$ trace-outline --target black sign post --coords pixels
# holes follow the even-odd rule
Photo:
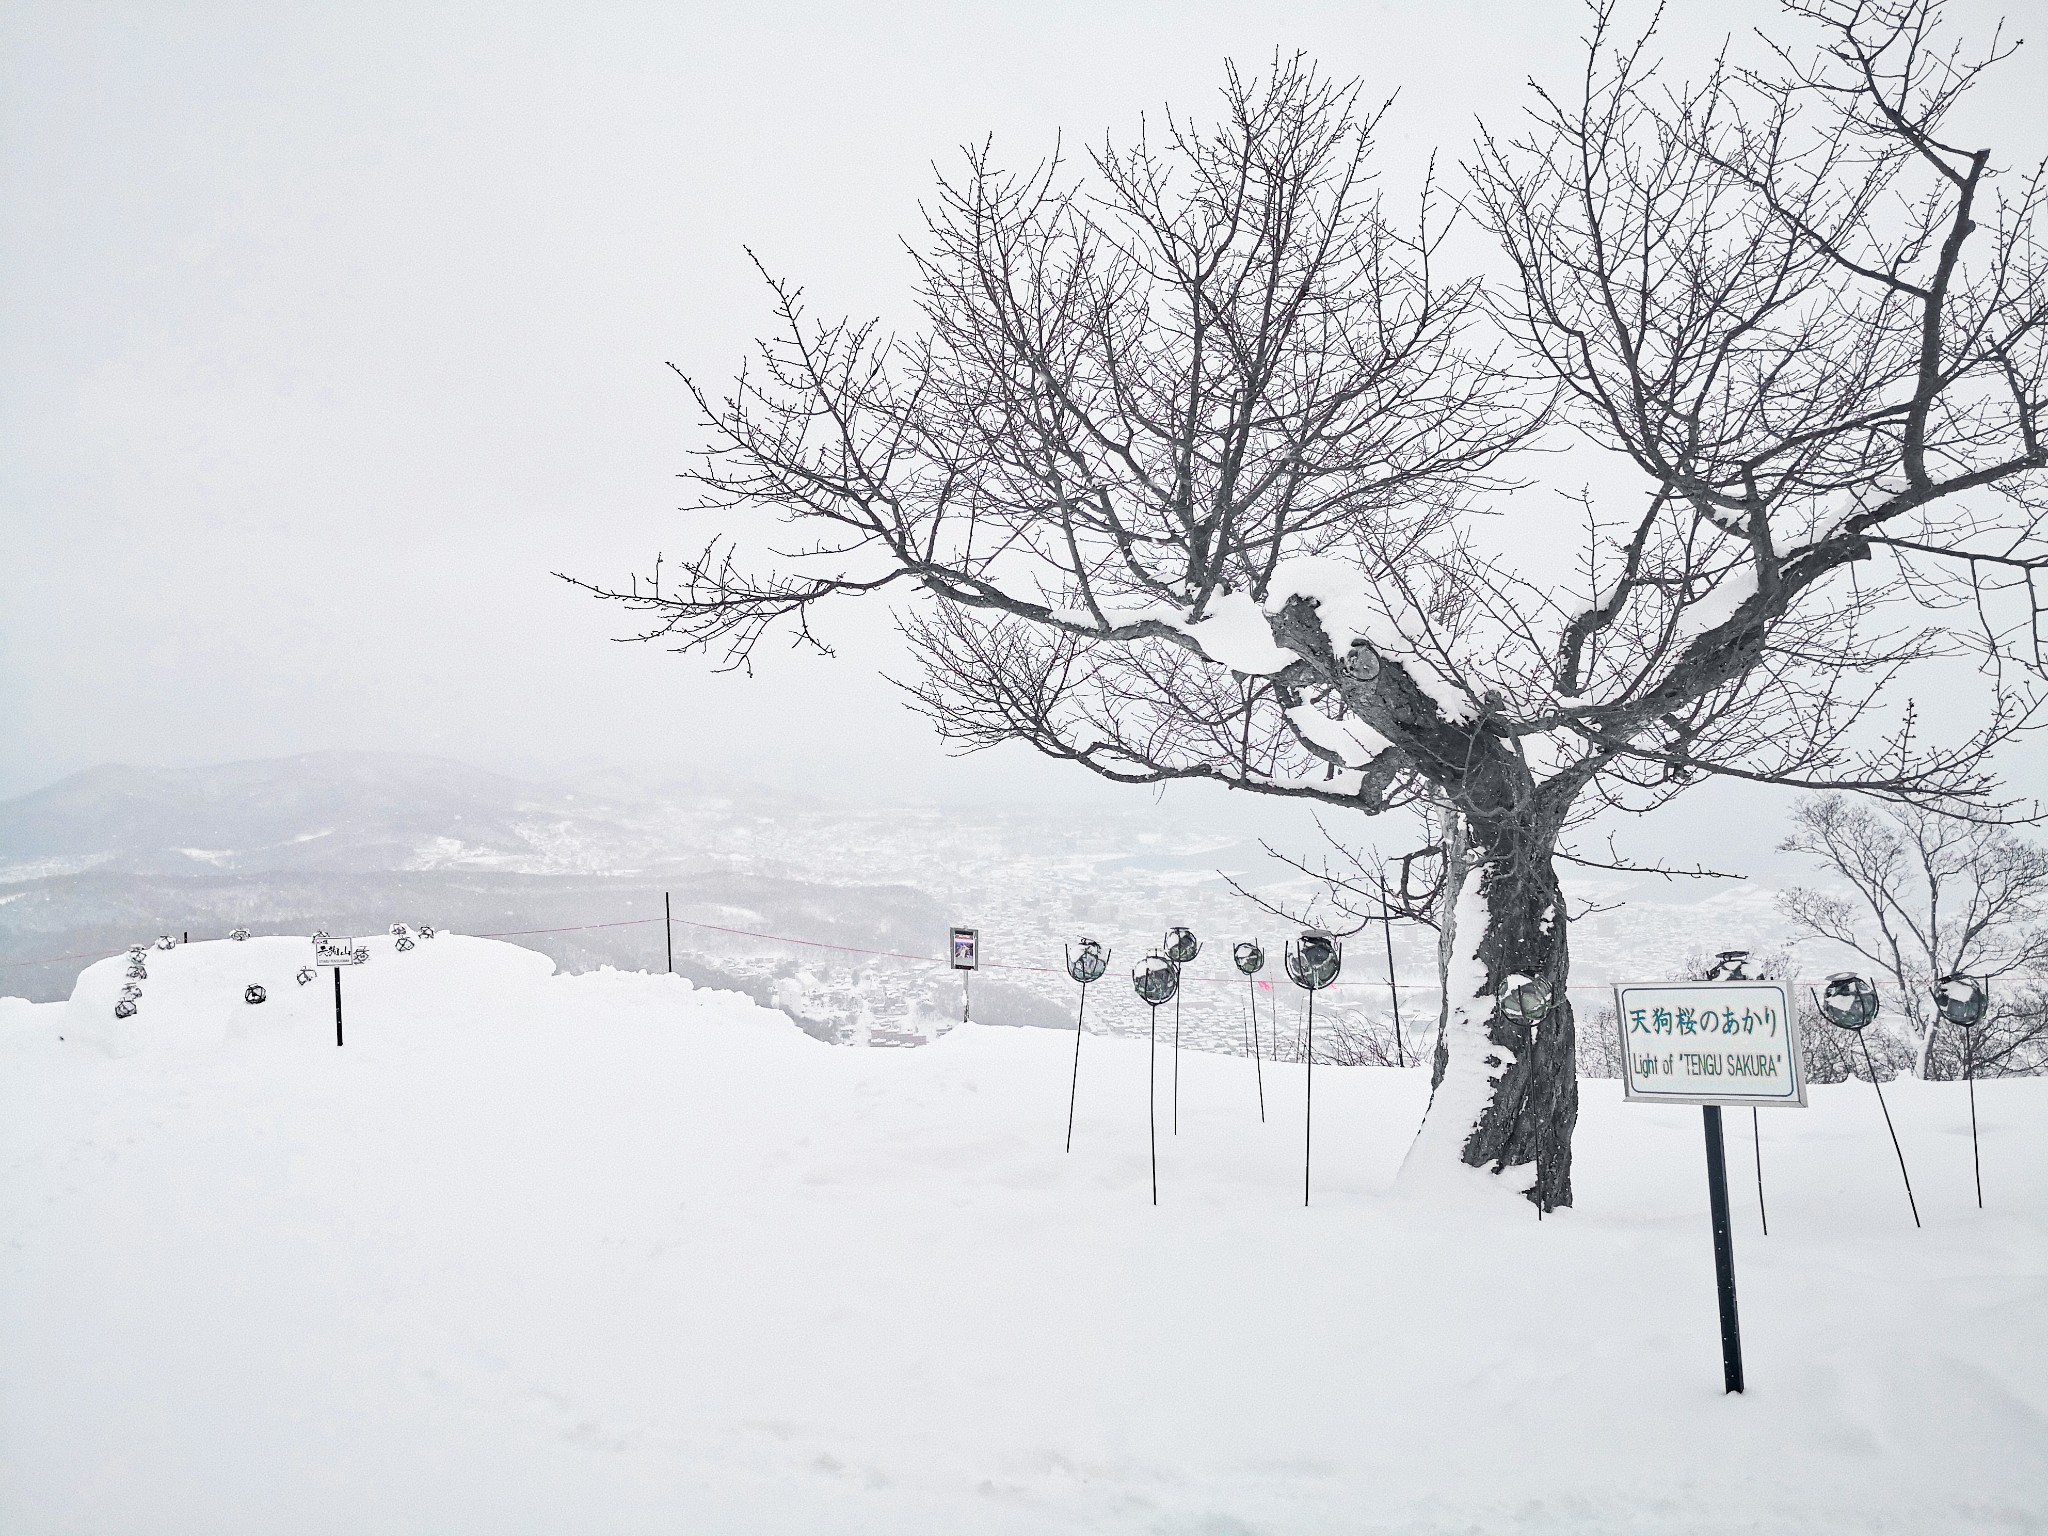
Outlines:
[[[1702,1107],[1704,1128],[1725,1389],[1727,1393],[1741,1393],[1745,1390],[1734,1267],[1734,1261],[1721,1106],[1710,1104]]]
[[[335,983],[336,1046],[343,1047],[343,1023],[341,967],[365,963],[368,958],[368,949],[346,938],[337,944],[322,932],[313,936],[316,966],[333,968]]]
[[[963,994],[962,1023],[969,1023],[971,1015],[971,975],[978,965],[978,928],[954,927],[949,930],[949,951],[951,967],[962,974]]]
[[[1699,1105],[1702,1109],[1712,1238],[1725,1392],[1745,1391],[1724,1138],[1723,1107],[1806,1107],[1805,1073],[1790,986],[1782,980],[1720,978],[1715,980],[1629,983],[1616,986],[1616,1023],[1623,1055],[1623,1096],[1630,1102]]]

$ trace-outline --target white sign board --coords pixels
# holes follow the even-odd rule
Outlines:
[[[365,963],[369,957],[367,948],[356,946],[353,939],[330,940],[315,940],[315,961],[317,966],[347,966]]]
[[[1624,1097],[1633,1101],[1707,1105],[1806,1105],[1805,1084],[1790,983],[1770,980],[1623,984],[1616,987],[1617,1017],[1624,1063]]]

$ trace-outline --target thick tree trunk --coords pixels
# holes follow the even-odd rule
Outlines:
[[[1557,827],[1546,820],[1520,816],[1489,823],[1466,818],[1454,825],[1448,842],[1440,953],[1444,984],[1443,1011],[1434,1064],[1431,1102],[1407,1165],[1419,1172],[1454,1161],[1504,1177],[1544,1210],[1571,1204],[1571,1141],[1578,1110],[1574,1023],[1567,995],[1569,960],[1563,899],[1552,861]],[[1544,980],[1554,1001],[1535,1026],[1505,1019],[1497,1000],[1510,977]]]

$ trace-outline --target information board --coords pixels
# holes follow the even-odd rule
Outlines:
[[[1616,1009],[1624,1066],[1624,1089],[1627,1100],[1705,1105],[1806,1105],[1805,1081],[1790,983],[1770,980],[1658,982],[1616,985]]]
[[[978,930],[971,928],[955,927],[950,930],[950,946],[951,964],[954,969],[972,970],[978,967]]]

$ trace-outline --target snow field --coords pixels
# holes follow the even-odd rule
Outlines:
[[[552,975],[548,960],[506,945],[445,935],[346,974],[347,1048],[334,1048],[331,977],[297,987],[304,940],[225,941],[151,953],[138,1034],[111,1029],[122,959],[89,969],[69,1005],[0,1004],[0,1531],[38,1532],[1420,1532],[2021,1531],[2048,1525],[2048,1083],[1980,1083],[1988,1211],[1975,1210],[1962,1085],[1888,1086],[1927,1229],[1915,1231],[1869,1084],[1813,1089],[1814,1107],[1761,1117],[1771,1236],[1759,1235],[1748,1112],[1727,1113],[1749,1394],[1722,1396],[1698,1111],[1622,1104],[1615,1083],[1585,1082],[1575,1209],[1543,1221],[1475,1176],[1395,1182],[1428,1091],[1421,1071],[1317,1069],[1315,1205],[1301,1208],[1301,1067],[1265,1067],[1269,1123],[1260,1125],[1250,1061],[1183,1053],[1180,1136],[1171,1136],[1171,1050],[1158,1052],[1161,1207],[1149,1206],[1144,1041],[1085,1039],[1073,1155],[1062,1155],[1073,1034],[967,1026],[915,1052],[827,1048],[746,999],[644,974]]]

